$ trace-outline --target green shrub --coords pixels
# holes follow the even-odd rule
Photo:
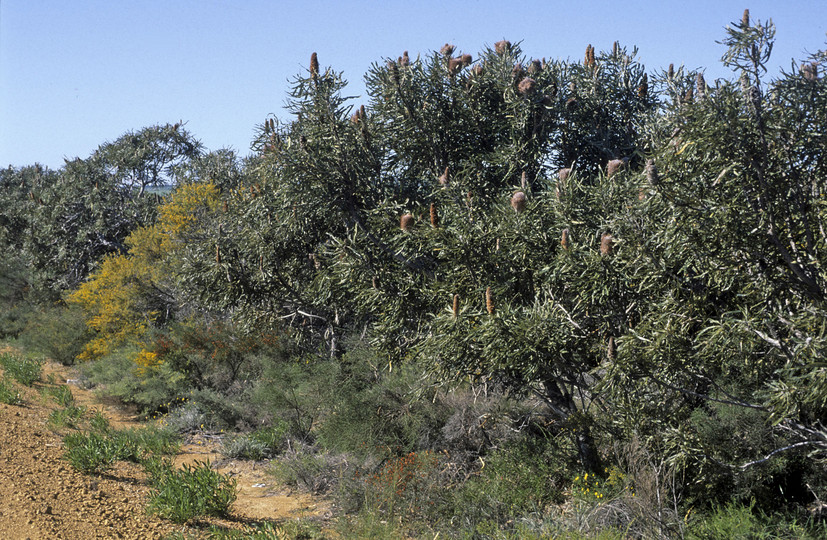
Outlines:
[[[69,387],[65,385],[58,385],[51,387],[47,387],[43,389],[43,394],[52,397],[60,406],[65,407],[74,404],[74,397]],[[51,377],[54,374],[50,374]]]
[[[122,450],[117,443],[110,438],[96,433],[84,433],[76,432],[66,435],[64,442],[66,457],[75,469],[86,474],[99,474],[110,469],[117,460]]]
[[[56,430],[68,428],[79,428],[82,420],[86,413],[86,408],[81,406],[77,406],[70,404],[62,409],[57,409],[51,412],[48,418],[47,423],[51,429]]]
[[[35,312],[29,317],[26,327],[20,336],[21,342],[29,349],[44,355],[64,365],[72,365],[92,335],[86,324],[82,309],[74,306],[70,307],[58,306],[50,308],[45,308]]]
[[[194,466],[186,464],[182,470],[168,470],[160,476],[159,480],[150,493],[148,511],[181,524],[198,516],[211,516],[222,517],[228,515],[230,506],[236,499],[236,482],[228,476],[212,470],[208,462],[195,462]]]
[[[283,447],[288,426],[285,422],[281,422],[274,426],[260,429],[248,434],[242,434],[225,440],[222,447],[222,454],[229,458],[259,460],[272,457],[279,453]]]
[[[160,455],[173,455],[177,453],[180,447],[180,441],[178,435],[171,430],[152,426],[144,426],[144,427],[119,430],[112,432],[112,438],[124,447],[126,453],[129,448],[135,451],[127,454],[129,457],[120,458],[138,462],[143,454]]]
[[[4,369],[6,375],[11,376],[20,383],[26,386],[31,386],[40,379],[42,368],[42,361],[31,359],[8,353],[2,353],[0,356],[0,364]]]
[[[0,403],[4,403],[10,405],[18,405],[22,403],[22,400],[20,394],[15,387],[14,384],[4,377],[0,379]]]

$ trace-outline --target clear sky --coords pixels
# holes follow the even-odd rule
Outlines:
[[[257,125],[272,113],[283,119],[289,79],[307,69],[311,53],[317,51],[321,65],[343,72],[357,104],[366,102],[362,77],[372,63],[409,51],[412,58],[440,48],[446,41],[473,55],[502,38],[522,42],[523,51],[530,57],[581,59],[588,43],[607,51],[615,40],[628,47],[639,46],[639,57],[650,72],[665,68],[671,63],[705,69],[708,81],[730,75],[718,62],[725,49],[715,41],[725,38],[724,26],[740,19],[744,8],[749,8],[753,19],[773,20],[777,30],[771,75],[813,52],[827,48],[827,0],[781,0],[607,1],[571,0],[385,1],[167,0],[0,0],[0,167],[40,163],[55,169],[63,165],[63,158],[87,157],[101,144],[131,130],[162,123],[184,121],[188,130],[209,149],[231,148],[246,156]]]

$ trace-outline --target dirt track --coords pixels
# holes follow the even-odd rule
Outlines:
[[[74,471],[63,458],[62,438],[47,426],[47,417],[58,405],[37,391],[48,383],[41,383],[33,388],[20,388],[24,403],[20,406],[0,405],[0,539],[63,539],[124,538],[145,539],[160,538],[177,530],[198,534],[203,528],[182,527],[146,514],[145,507],[149,490],[141,466],[121,462],[105,476],[88,476]],[[263,519],[278,521],[299,517],[322,516],[328,512],[327,505],[306,496],[285,494],[266,476],[262,467],[243,462],[227,461],[218,470],[232,473],[241,489],[229,520],[210,520],[210,523],[236,528]],[[136,424],[134,420],[122,411],[97,404],[90,392],[71,387],[76,403],[103,411],[117,428]],[[217,456],[207,440],[195,440],[184,446],[176,462],[209,459],[215,460]],[[65,381],[69,373],[61,366],[50,364],[44,368],[44,377],[53,372],[56,381]]]

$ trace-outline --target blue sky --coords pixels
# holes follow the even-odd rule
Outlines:
[[[749,7],[753,19],[772,19],[778,29],[770,75],[813,52],[827,48],[827,0],[719,1],[506,1],[320,1],[290,2],[255,0],[0,0],[0,167],[40,163],[55,169],[63,165],[63,158],[88,157],[100,144],[147,125],[181,121],[208,149],[231,148],[246,156],[257,125],[270,113],[286,119],[284,108],[289,79],[306,69],[312,52],[317,52],[322,66],[344,72],[350,95],[364,95],[362,77],[372,63],[409,51],[412,58],[451,43],[473,56],[502,38],[521,42],[527,56],[580,60],[588,43],[600,50],[609,50],[615,40],[628,47],[639,46],[639,57],[650,72],[667,67],[669,63],[705,69],[708,81],[730,75],[718,62],[725,49],[715,41],[725,38],[724,26],[740,19],[744,8]]]

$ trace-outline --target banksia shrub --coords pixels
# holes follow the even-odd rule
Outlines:
[[[502,40],[494,43],[495,52],[501,56],[506,54],[511,48],[511,43],[506,40]]]
[[[608,233],[604,233],[601,237],[600,252],[601,256],[607,256],[612,254],[613,248],[613,237]]]
[[[317,53],[313,52],[311,56],[310,67],[310,72],[311,78],[315,79],[318,75],[319,71],[319,63],[317,57]]]
[[[402,231],[408,232],[413,228],[414,224],[414,218],[410,213],[406,213],[401,216],[400,223],[400,227]]]
[[[526,77],[519,83],[518,87],[518,91],[523,95],[528,95],[534,92],[536,88],[536,82],[534,79]]]
[[[452,307],[453,317],[456,318],[458,317],[460,300],[458,294],[454,294]]]
[[[495,311],[495,306],[492,291],[490,285],[486,290],[485,295],[486,309],[489,314],[493,315]]]
[[[511,201],[511,205],[518,214],[524,211],[526,203],[526,195],[522,191],[518,191],[512,196]]]
[[[607,176],[611,177],[618,172],[623,168],[625,164],[625,160],[619,159],[615,159],[609,161],[607,165]]]
[[[439,223],[438,212],[435,203],[430,203],[430,223],[433,228],[437,228]]]
[[[564,228],[561,234],[561,245],[564,250],[568,250],[570,247],[570,241],[569,228]]]

